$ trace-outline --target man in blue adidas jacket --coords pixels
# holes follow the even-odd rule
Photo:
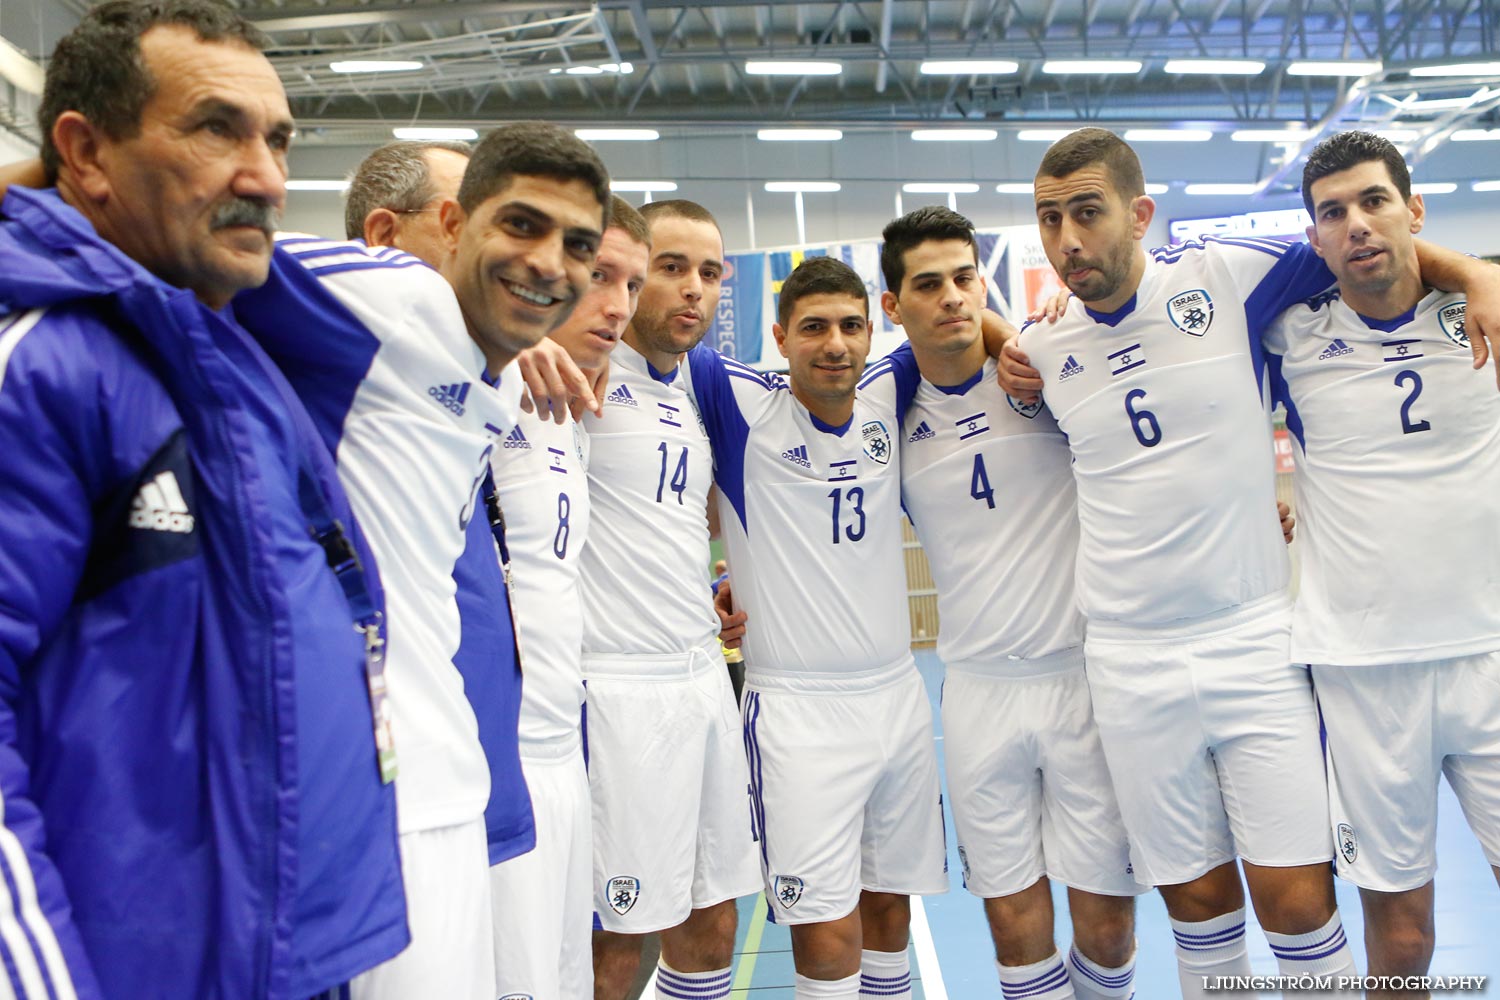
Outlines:
[[[235,292],[265,280],[275,219],[284,199],[285,149],[291,130],[285,97],[250,28],[223,8],[194,0],[102,4],[57,46],[43,102],[44,160],[57,192],[11,191],[0,210],[0,448],[0,741],[0,975],[19,997],[306,998],[396,954],[408,942],[390,786],[382,784],[360,631],[378,621],[379,588],[354,567],[351,552],[364,550],[328,455],[290,389],[257,346],[218,311]]]

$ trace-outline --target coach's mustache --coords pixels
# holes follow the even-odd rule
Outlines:
[[[210,219],[210,228],[215,231],[232,226],[251,226],[260,230],[268,236],[272,235],[279,226],[280,214],[274,207],[264,202],[246,198],[235,198],[215,206]]]

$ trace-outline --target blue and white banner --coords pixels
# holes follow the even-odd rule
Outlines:
[[[767,261],[764,253],[728,254],[718,305],[707,341],[725,356],[753,364],[761,358],[764,336],[768,321],[766,314],[767,283],[766,279]]]

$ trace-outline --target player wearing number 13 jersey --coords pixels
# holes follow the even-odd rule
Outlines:
[[[1034,187],[1042,243],[1055,269],[1079,299],[1055,325],[1035,324],[1022,333],[1018,344],[1042,378],[1046,403],[1070,442],[1079,509],[1078,596],[1088,620],[1086,657],[1095,715],[1127,830],[1136,877],[1160,888],[1175,930],[1183,996],[1202,997],[1204,975],[1249,973],[1236,853],[1242,858],[1258,915],[1285,974],[1353,972],[1326,865],[1332,856],[1316,715],[1307,671],[1289,661],[1289,565],[1276,515],[1270,423],[1262,401],[1260,333],[1279,310],[1329,284],[1330,275],[1309,248],[1258,240],[1207,241],[1146,254],[1140,243],[1154,211],[1134,152],[1110,131],[1084,128],[1057,142],[1044,157]]]
[[[928,699],[911,655],[902,546],[896,385],[884,379],[870,396],[855,391],[870,345],[865,283],[846,265],[831,257],[804,260],[781,288],[775,337],[790,366],[790,386],[701,347],[689,354],[691,381],[713,446],[723,528],[735,598],[749,616],[744,716],[768,904],[779,922],[791,923],[798,996],[908,995],[907,944],[910,894],[946,891],[938,780]]]

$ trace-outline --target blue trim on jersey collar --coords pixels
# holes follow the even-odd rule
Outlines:
[[[493,388],[499,386],[501,379],[501,375],[490,376],[487,366],[481,372],[481,380],[487,385]]]
[[[853,415],[841,425],[831,425],[821,420],[809,410],[808,415],[814,427],[819,431],[841,437],[852,427]]]
[[[647,360],[643,358],[648,373],[651,378],[665,385],[670,385],[678,375],[679,367],[674,365],[669,372],[664,373],[659,371]]]
[[[985,373],[982,365],[972,376],[958,385],[946,386],[933,383],[933,387],[942,393],[953,396],[962,396],[979,383]]]
[[[1099,312],[1085,306],[1085,311],[1093,320],[1111,327],[1115,327],[1135,311],[1137,304],[1137,294],[1132,294],[1128,301],[1116,310],[1109,312]]]
[[[1393,318],[1386,320],[1382,320],[1370,318],[1356,312],[1359,319],[1370,329],[1390,333],[1411,322],[1414,318],[1417,307],[1414,305],[1411,309]]]

